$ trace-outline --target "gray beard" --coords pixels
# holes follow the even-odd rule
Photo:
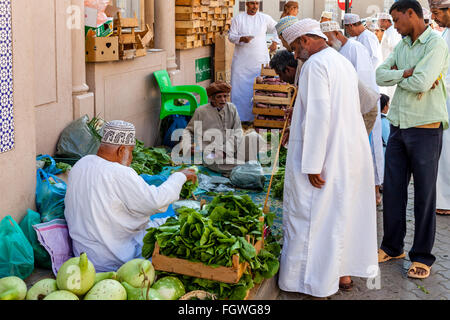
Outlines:
[[[332,48],[333,48],[339,52],[341,50],[342,46],[342,42],[339,40],[337,40],[332,43]]]

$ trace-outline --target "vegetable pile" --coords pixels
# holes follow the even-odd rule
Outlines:
[[[150,228],[143,240],[144,244],[142,254],[145,259],[151,257],[153,252],[156,240],[160,248],[160,253],[166,256],[179,258],[202,263],[212,266],[232,267],[232,256],[238,253],[240,263],[245,262],[249,263],[251,271],[243,276],[238,284],[228,284],[215,281],[183,276],[178,276],[188,290],[204,290],[216,294],[219,298],[238,299],[244,299],[247,291],[253,287],[255,283],[259,283],[265,278],[271,278],[278,272],[279,266],[278,256],[281,248],[277,242],[266,243],[265,247],[257,254],[255,247],[246,240],[247,235],[253,236],[255,240],[261,239],[264,222],[259,220],[262,214],[261,210],[256,206],[248,195],[238,196],[229,193],[218,196],[200,212],[193,209],[183,208],[178,211],[180,215],[179,219],[172,217],[168,219],[166,223],[158,228]],[[273,213],[265,216],[265,222],[270,226],[273,222]]]
[[[143,174],[154,175],[158,174],[162,171],[163,167],[172,165],[172,161],[170,156],[165,149],[161,148],[146,148],[143,142],[136,139],[136,145],[133,151],[133,160],[131,166],[137,173],[139,175]]]
[[[219,299],[240,300],[244,300],[249,290],[253,288],[257,284],[261,283],[264,278],[271,278],[276,275],[279,269],[279,263],[278,259],[280,254],[281,248],[279,244],[270,235],[265,241],[265,246],[256,257],[255,261],[257,260],[262,266],[257,270],[253,264],[251,271],[252,272],[246,271],[238,283],[234,284],[225,283],[211,280],[180,275],[164,272],[156,271],[157,276],[175,276],[180,279],[187,291],[203,290],[213,294]]]
[[[186,292],[184,285],[178,278],[171,276],[160,276],[155,280],[155,271],[150,261],[142,259],[134,259],[124,264],[115,272],[96,273],[95,268],[84,252],[78,257],[68,259],[59,269],[55,279],[49,278],[38,281],[27,291],[27,285],[20,277],[11,276],[0,279],[0,300],[176,300],[183,296]]]
[[[263,222],[258,219],[262,214],[261,210],[253,203],[248,195],[237,196],[231,193],[224,195],[220,195],[214,198],[210,205],[201,213],[193,209],[182,208],[178,211],[180,215],[179,219],[172,217],[168,219],[166,223],[158,228],[150,228],[144,238],[143,257],[150,258],[154,249],[155,241],[158,241],[162,254],[167,256],[180,258],[203,263],[207,265],[219,265],[228,267],[232,266],[232,257],[235,253],[240,255],[240,262],[246,261],[251,262],[256,255],[256,250],[244,237],[248,235],[253,236],[257,240],[261,239],[262,235]]]

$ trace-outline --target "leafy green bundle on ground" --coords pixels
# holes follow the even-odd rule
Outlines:
[[[265,248],[261,250],[257,257],[258,261],[261,265],[259,269],[255,269],[256,265],[254,265],[250,271],[248,269],[237,284],[231,284],[205,279],[164,272],[156,271],[157,277],[170,276],[174,276],[181,280],[187,291],[201,290],[209,292],[216,295],[221,300],[227,299],[232,300],[242,300],[246,297],[248,290],[252,289],[255,285],[261,283],[264,278],[268,279],[274,277],[279,269],[279,257],[281,250],[280,245],[270,236],[266,239]]]
[[[144,174],[152,175],[156,175],[160,173],[165,166],[171,166],[172,162],[170,154],[166,150],[162,148],[146,148],[143,142],[136,139],[136,145],[133,151],[133,160],[131,166],[139,175]]]
[[[221,299],[244,300],[247,291],[253,287],[255,283],[259,283],[265,278],[272,278],[279,271],[279,263],[280,245],[269,235],[265,243],[265,247],[257,254],[255,248],[246,240],[245,235],[251,235],[258,239],[262,238],[263,222],[259,221],[262,212],[251,199],[248,195],[237,196],[230,193],[215,197],[209,205],[200,212],[185,207],[179,210],[180,218],[172,217],[168,219],[166,223],[158,228],[150,228],[143,241],[142,255],[146,258],[152,257],[156,240],[160,248],[160,253],[167,256],[180,258],[215,266],[219,265],[228,267],[232,266],[232,258],[233,254],[239,254],[240,262],[248,262],[252,272],[244,275],[238,284],[227,284],[214,281],[178,275],[179,279],[183,282],[187,290],[204,290],[215,294]],[[273,224],[274,213],[265,216],[265,222],[269,225]]]
[[[256,251],[254,247],[246,241],[244,237],[240,236],[235,236],[226,231],[222,231],[215,225],[212,220],[193,209],[183,208],[178,211],[180,215],[179,220],[174,217],[168,219],[164,225],[158,228],[150,228],[144,239],[143,256],[148,259],[153,253],[155,241],[157,241],[160,247],[160,252],[164,255],[172,257],[176,257],[215,266],[224,266],[228,267],[232,266],[232,256],[239,253],[241,262],[246,261],[250,262],[256,255]]]

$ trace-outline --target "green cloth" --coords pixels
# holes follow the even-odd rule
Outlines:
[[[405,37],[395,48],[388,58],[376,71],[377,85],[382,86],[397,86],[387,117],[391,124],[401,129],[405,129],[438,122],[442,122],[445,130],[449,127],[446,100],[447,96],[445,82],[448,66],[449,55],[447,43],[429,27],[413,44],[409,36]],[[403,78],[404,71],[415,67],[413,75],[408,78]],[[434,90],[430,90],[434,83],[438,78],[442,79]],[[399,70],[390,70],[395,65]],[[419,99],[421,92],[423,96]]]

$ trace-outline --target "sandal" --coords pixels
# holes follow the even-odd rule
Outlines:
[[[392,259],[402,259],[406,257],[406,253],[404,251],[401,255],[394,257],[389,256],[384,250],[380,249],[378,251],[378,262],[380,263],[388,261]]]
[[[412,262],[412,263],[407,273],[408,277],[416,279],[424,279],[429,277],[430,275],[431,267],[419,262]],[[423,269],[427,272],[423,275],[418,275],[414,273],[416,273],[418,268]]]
[[[339,289],[343,291],[348,292],[352,291],[354,284],[353,280],[352,279],[350,283],[342,283],[344,284],[339,283]]]

